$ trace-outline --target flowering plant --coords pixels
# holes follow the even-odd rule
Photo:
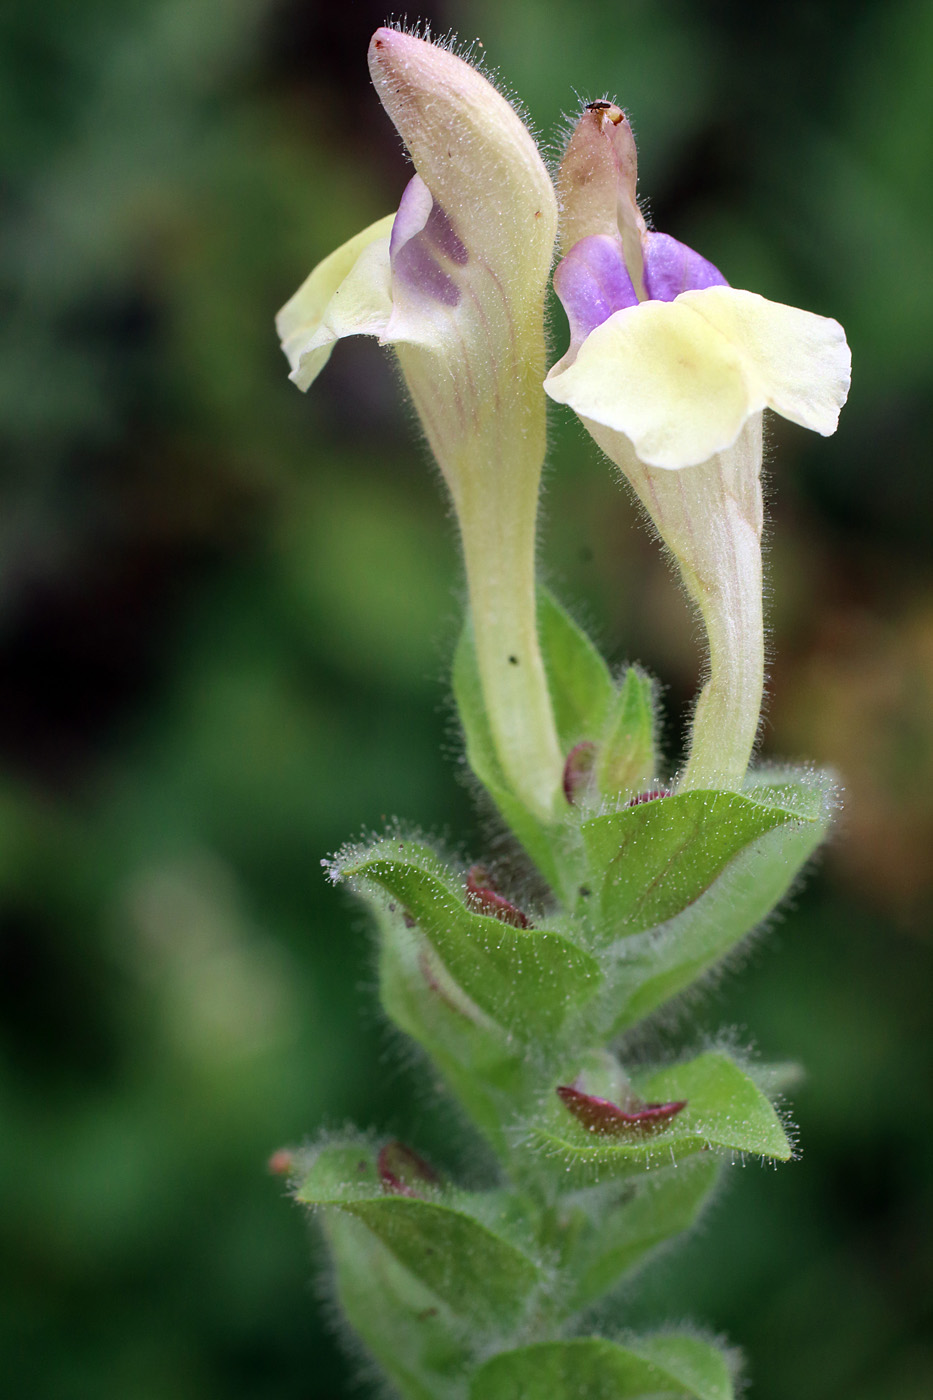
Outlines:
[[[482,864],[464,868],[395,830],[366,845],[345,847],[327,867],[371,906],[378,929],[380,993],[385,1014],[425,1052],[498,1161],[482,1191],[441,1179],[411,1146],[350,1135],[276,1158],[292,1175],[296,1199],[320,1212],[342,1309],[400,1394],[425,1400],[530,1400],[667,1395],[726,1400],[733,1394],[735,1355],[696,1333],[599,1334],[592,1308],[655,1249],[696,1222],[726,1161],[744,1153],[785,1161],[793,1151],[772,1096],[780,1077],[717,1048],[667,1064],[627,1063],[624,1036],[709,971],[773,910],[823,837],[835,802],[831,781],[821,773],[749,770],[762,697],[760,428],[765,407],[823,433],[832,432],[848,386],[848,352],[838,324],[731,288],[713,265],[669,236],[647,230],[636,200],[636,147],[622,109],[601,101],[583,110],[554,185],[521,118],[480,73],[450,51],[394,29],[378,30],[369,49],[373,81],[416,166],[398,208],[320,263],[277,319],[294,382],[307,389],[342,336],[365,332],[391,345],[458,514],[470,605],[454,664],[454,690],[470,766],[541,878],[521,900]],[[535,580],[535,516],[545,440],[545,395],[571,406],[641,498],[704,620],[710,647],[710,676],[698,699],[685,771],[667,776],[657,749],[654,686],[637,667],[614,678],[591,642]],[[570,319],[571,347],[545,377],[544,299],[556,239],[563,254],[553,281]]]

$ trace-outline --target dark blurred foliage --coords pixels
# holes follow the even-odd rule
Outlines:
[[[344,839],[397,814],[480,856],[489,833],[467,794],[443,679],[460,609],[456,543],[443,496],[378,349],[348,342],[307,399],[288,385],[270,319],[317,259],[397,202],[406,174],[398,142],[367,84],[365,43],[385,13],[367,0],[328,7],[299,0],[9,0],[0,13],[2,515],[0,519],[0,1137],[3,1376],[10,1393],[49,1400],[339,1397],[358,1370],[326,1330],[304,1223],[263,1168],[271,1149],[350,1119],[403,1135],[448,1165],[460,1156],[461,1131],[376,1013],[368,935],[359,912],[324,883],[318,860]],[[553,150],[576,96],[616,95],[634,114],[655,223],[703,250],[736,284],[840,318],[854,347],[855,385],[837,437],[825,443],[781,422],[771,428],[771,700],[764,752],[834,764],[847,784],[847,810],[822,868],[779,926],[697,1008],[699,1036],[730,1024],[739,1042],[808,1067],[795,1103],[803,1157],[778,1173],[739,1167],[702,1233],[648,1272],[617,1309],[621,1325],[692,1318],[743,1343],[759,1400],[925,1400],[933,1393],[929,939],[933,822],[933,590],[925,548],[931,505],[928,410],[933,336],[933,8],[924,0],[615,1],[455,0],[420,13],[482,44]],[[699,663],[692,622],[649,537],[581,432],[563,419],[554,429],[541,549],[544,572],[618,660],[638,656],[667,684],[670,750],[676,752]]]

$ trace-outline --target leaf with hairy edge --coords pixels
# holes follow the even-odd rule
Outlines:
[[[671,1333],[663,1333],[633,1341],[630,1345],[644,1359],[657,1366],[661,1371],[683,1387],[685,1394],[701,1400],[731,1400],[734,1391],[729,1360],[720,1348],[698,1338]]]
[[[461,1104],[501,1157],[509,1155],[510,1145],[502,1126],[513,1117],[517,1107],[534,1092],[534,1076],[520,1046],[508,1046],[500,1028],[491,1022],[462,993],[458,994],[441,968],[426,961],[424,942],[415,928],[408,927],[400,909],[390,910],[381,894],[370,900],[380,929],[379,950],[380,1000],[387,1015],[402,1032],[411,1036],[429,1054]]]
[[[578,836],[573,825],[542,823],[513,793],[499,763],[486,713],[474,648],[472,626],[467,619],[454,657],[453,684],[455,699],[465,735],[468,763],[495,803],[507,823],[555,891],[566,901],[577,886],[580,861]],[[619,701],[609,670],[595,647],[548,592],[538,590],[539,638],[560,741],[566,754],[582,740],[599,741]]]
[[[492,916],[475,913],[467,908],[461,891],[453,887],[451,875],[429,848],[389,838],[338,865],[338,875],[354,884],[361,882],[377,887],[402,905],[455,984],[482,1012],[508,1031],[527,1037],[552,1036],[569,1012],[593,996],[602,978],[595,959],[560,934],[532,929],[519,929]]]
[[[676,1171],[649,1173],[621,1185],[585,1192],[581,1211],[586,1217],[562,1263],[565,1278],[574,1281],[566,1306],[569,1313],[597,1300],[626,1273],[643,1263],[654,1249],[695,1225],[716,1184],[722,1164],[708,1152],[681,1161]]]
[[[470,1362],[469,1327],[428,1288],[413,1276],[362,1222],[338,1210],[328,1210],[324,1230],[334,1262],[338,1298],[348,1320],[406,1400],[463,1400],[463,1375]]]
[[[582,740],[596,741],[601,737],[616,701],[616,690],[606,663],[590,640],[547,590],[538,589],[538,630],[558,734],[565,753]]]
[[[555,1160],[555,1174],[569,1187],[607,1181],[639,1171],[669,1166],[706,1149],[754,1154],[777,1160],[789,1160],[793,1151],[772,1104],[751,1079],[730,1057],[716,1050],[696,1058],[632,1080],[639,1095],[649,1103],[687,1101],[684,1109],[661,1126],[645,1132],[635,1127],[623,1133],[598,1133],[585,1128],[555,1094],[542,1115],[531,1127],[532,1142]]]
[[[369,1149],[338,1147],[323,1150],[295,1194],[302,1204],[338,1210],[361,1222],[398,1263],[455,1314],[481,1329],[496,1332],[516,1323],[541,1277],[538,1267],[523,1251],[462,1210],[445,1203],[439,1192],[430,1200],[384,1193]]]
[[[596,765],[596,787],[605,797],[616,798],[624,794],[635,795],[644,791],[656,778],[655,730],[653,685],[650,679],[634,667],[629,667],[625,674],[599,747]]]
[[[745,793],[694,791],[656,799],[588,820],[581,827],[590,873],[587,913],[602,943],[638,933],[671,920],[699,899],[741,854],[777,829],[810,833],[813,847],[824,833],[830,810],[829,779],[815,779],[771,790],[761,785]],[[788,869],[788,883],[798,867]]]
[[[660,928],[620,939],[613,951],[619,955],[607,972],[607,1004],[615,1009],[609,1030],[614,1034],[634,1025],[711,969],[774,909],[787,892],[825,835],[825,823],[777,827],[741,852],[716,881],[695,902]]]
[[[663,1336],[622,1345],[594,1337],[542,1343],[499,1354],[483,1365],[472,1379],[470,1400],[587,1400],[634,1400],[643,1396],[686,1397],[690,1400],[732,1400],[733,1392],[728,1365],[722,1353],[710,1344],[691,1337]]]

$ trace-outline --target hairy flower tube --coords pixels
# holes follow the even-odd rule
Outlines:
[[[408,148],[416,170],[395,213],[367,228],[322,262],[278,315],[277,326],[295,383],[306,390],[324,366],[338,338],[369,333],[394,349],[423,429],[452,495],[460,527],[480,680],[496,753],[514,792],[539,816],[549,820],[560,807],[562,760],[537,636],[535,606],[535,539],[537,502],[545,442],[543,306],[557,226],[556,195],[535,143],[514,109],[481,74],[453,53],[409,34],[383,27],[372,38],[368,61],[377,93]]]
[[[649,231],[636,201],[636,148],[628,120],[616,105],[600,101],[586,107],[567,148],[559,174],[561,260],[553,280],[570,322],[571,347],[545,378],[549,397],[574,409],[600,447],[629,480],[677,563],[688,592],[701,613],[709,642],[710,666],[693,718],[691,749],[679,788],[741,787],[758,731],[764,680],[761,538],[763,513],[760,477],[764,408],[827,436],[834,432],[850,383],[850,353],[838,322],[731,288],[713,264],[667,234]]]

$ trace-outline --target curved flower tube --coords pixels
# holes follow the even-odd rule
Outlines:
[[[549,397],[574,409],[598,444],[629,480],[679,567],[686,589],[704,618],[711,665],[694,714],[690,754],[678,788],[740,787],[757,737],[764,681],[761,539],[763,514],[760,478],[764,408],[827,436],[834,432],[850,383],[850,353],[839,323],[732,288],[710,262],[666,234],[648,231],[636,201],[637,155],[629,123],[620,108],[603,101],[587,107],[569,143],[560,171],[562,259],[553,282],[570,321],[571,347],[544,380]]]
[[[348,334],[371,334],[394,349],[424,431],[454,500],[463,545],[478,665],[494,744],[511,787],[540,818],[551,819],[560,808],[562,760],[537,636],[535,606],[535,545],[537,502],[545,444],[545,402],[540,388],[545,366],[543,307],[557,225],[556,195],[535,143],[510,104],[472,67],[453,53],[410,35],[384,27],[372,39],[368,59],[375,88],[411,154],[416,171],[395,214],[377,222],[322,262],[278,315],[277,326],[297,386],[306,390],[325,364],[335,342]]]

